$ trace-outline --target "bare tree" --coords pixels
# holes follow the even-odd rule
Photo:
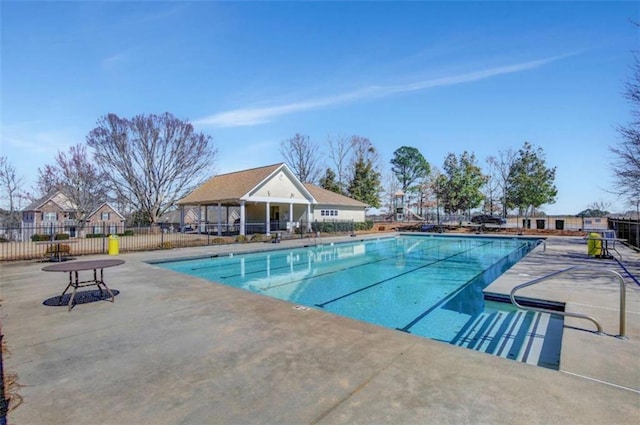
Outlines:
[[[59,151],[54,165],[47,165],[42,169],[37,170],[39,174],[38,182],[42,182],[43,189],[48,187],[48,190],[58,190],[63,193],[76,208],[75,218],[80,229],[84,228],[85,218],[102,203],[108,200],[108,194],[107,177],[105,173],[100,171],[88,154],[86,146],[81,144],[69,148],[68,153]]]
[[[33,188],[35,192],[34,198],[40,198],[54,191],[59,189],[58,185],[59,181],[58,171],[55,165],[50,164],[46,164],[43,168],[38,168],[38,175],[35,187]]]
[[[107,179],[111,188],[119,199],[124,200],[142,214],[146,216],[151,223],[155,223],[159,217],[209,176],[216,153],[211,137],[202,133],[196,133],[192,124],[185,120],[181,120],[169,113],[159,115],[139,115],[129,119],[121,118],[114,114],[109,114],[99,119],[96,128],[91,131],[87,137],[87,144],[94,149],[94,157],[101,170],[107,173]]]
[[[492,171],[490,180],[490,184],[496,184],[497,189],[501,194],[502,214],[503,218],[507,216],[508,206],[507,198],[509,186],[509,178],[512,167],[516,159],[517,154],[513,149],[509,148],[499,152],[497,157],[491,157],[487,158],[487,161],[490,165]]]
[[[350,137],[351,151],[352,151],[351,160],[349,166],[353,169],[354,164],[361,160],[370,163],[376,171],[380,173],[381,165],[381,156],[379,152],[368,138],[356,135]]]
[[[387,172],[387,174],[383,176],[384,183],[381,193],[382,203],[382,207],[388,210],[390,214],[395,214],[394,206],[395,208],[395,195],[400,189],[400,184],[398,180],[393,172]]]
[[[346,186],[347,184],[345,180],[347,171],[349,154],[352,152],[353,146],[350,138],[339,136],[334,139],[330,137],[328,138],[329,152],[329,157],[335,167],[335,171],[337,178],[337,182],[342,194],[346,193]]]
[[[630,204],[638,204],[640,201],[640,58],[636,55],[634,58],[633,75],[631,79],[626,85],[625,92],[625,96],[631,105],[632,121],[625,126],[618,126],[618,131],[621,137],[618,143],[609,149],[615,156],[612,165],[614,176],[614,192],[623,197]]]
[[[500,173],[498,160],[495,157],[491,156],[486,159],[487,166],[485,175],[487,179],[484,188],[484,193],[485,197],[483,211],[491,215],[500,210],[499,207],[495,202],[504,196],[504,191],[501,195],[500,193],[502,178]]]
[[[381,181],[380,162],[381,155],[368,138],[355,135],[351,137],[352,153],[349,168],[351,175],[347,191],[349,196],[376,208],[380,206],[380,193],[382,192]]]
[[[291,139],[281,141],[280,152],[289,166],[301,182],[306,183],[314,183],[318,181],[321,173],[321,167],[319,161],[320,155],[318,155],[318,146],[311,141],[309,137],[296,133]]]
[[[3,196],[8,204],[8,220],[7,224],[12,225],[16,225],[20,220],[16,206],[21,195],[22,187],[24,181],[23,178],[17,175],[15,167],[9,161],[6,157],[2,156],[0,159],[0,184]]]

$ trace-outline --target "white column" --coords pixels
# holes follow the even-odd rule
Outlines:
[[[180,210],[180,215],[179,232],[182,232],[184,227],[184,205],[181,205]]]
[[[307,207],[307,232],[311,232],[311,204],[308,204]]]
[[[240,212],[240,235],[245,235],[245,200],[241,201]]]
[[[201,225],[202,219],[201,220],[202,214],[202,208],[201,204],[198,204],[197,223],[197,233],[200,234]]]
[[[266,226],[266,235],[270,235],[270,202],[266,202],[265,220]]]
[[[290,232],[294,233],[293,222],[293,203],[290,203],[289,206],[289,226]]]
[[[221,236],[221,222],[222,218],[221,203],[218,203],[217,225],[217,235],[220,236]]]

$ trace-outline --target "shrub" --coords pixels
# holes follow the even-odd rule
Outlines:
[[[56,234],[54,238],[56,240],[68,240],[69,238],[69,234],[63,233],[59,233],[61,234]]]
[[[173,248],[173,244],[171,242],[167,241],[168,242],[163,242],[160,246],[161,249],[169,249]]]
[[[88,234],[87,233],[86,238],[103,238],[105,235],[101,233],[96,233],[94,234]]]
[[[216,237],[210,241],[210,243],[215,244],[222,244],[226,243],[226,240],[222,238]]]
[[[257,242],[268,241],[275,237],[277,235],[273,234],[272,236],[268,236],[264,234],[259,234],[259,233],[251,236],[250,241],[253,242]]]
[[[373,221],[371,220],[367,220],[364,222],[360,222],[354,223],[354,230],[357,231],[364,231],[371,230],[373,227]]]
[[[31,240],[34,242],[43,241],[47,241],[51,240],[51,236],[50,235],[42,234],[35,234],[31,236]]]
[[[239,235],[235,237],[235,242],[242,243],[246,242],[247,240],[246,236],[244,235]]]
[[[125,230],[123,234],[123,236],[134,236],[134,234],[135,234],[133,230]]]

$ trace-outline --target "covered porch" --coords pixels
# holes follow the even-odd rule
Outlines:
[[[296,177],[286,165],[282,163],[269,166],[214,176],[195,189],[178,203],[182,211],[189,205],[197,211],[197,225],[195,231],[219,235],[237,234],[242,236],[257,233],[269,235],[273,232],[294,232],[298,229],[309,231],[313,215],[312,205],[317,203],[316,199]]]
[[[294,233],[302,231],[309,233],[312,219],[311,203],[298,200],[287,202],[275,201],[255,202],[240,201],[235,202],[225,201],[205,203],[194,205],[181,205],[180,212],[180,229],[185,230],[184,217],[185,211],[189,208],[193,208],[197,216],[195,228],[186,231],[223,236],[261,234],[269,235],[274,232],[281,232]]]

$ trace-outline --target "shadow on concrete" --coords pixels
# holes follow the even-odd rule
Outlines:
[[[74,305],[81,304],[85,304],[99,301],[110,300],[111,296],[108,292],[103,290],[102,293],[98,290],[85,290],[83,291],[77,291],[74,300]],[[67,307],[71,296],[71,294],[67,293],[62,297],[56,296],[46,299],[43,303],[43,305],[53,307]],[[118,295],[119,291],[115,289],[110,289],[114,296],[114,297]]]

